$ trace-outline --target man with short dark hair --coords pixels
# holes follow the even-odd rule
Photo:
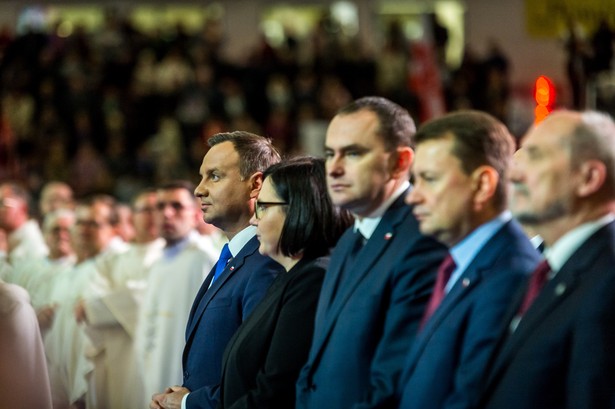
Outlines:
[[[450,255],[439,269],[431,299],[423,316],[419,332],[406,361],[402,383],[400,408],[407,409],[473,408],[479,395],[485,370],[503,324],[503,317],[512,297],[538,263],[539,256],[519,225],[507,210],[507,178],[515,142],[504,125],[492,116],[478,111],[461,111],[437,118],[423,125],[415,135],[416,149],[413,171],[416,184],[407,197],[419,222],[421,233],[435,237],[448,246]]]
[[[151,266],[147,278],[147,285],[139,313],[134,342],[136,359],[143,385],[142,404],[146,404],[149,397],[169,385],[175,385],[182,381],[182,365],[177,358],[184,348],[184,332],[192,302],[201,284],[216,261],[216,255],[213,249],[204,247],[196,228],[196,222],[199,210],[193,195],[194,184],[182,180],[168,182],[157,188],[154,216],[161,236],[166,242],[161,255]]]
[[[544,240],[546,262],[532,274],[527,287],[520,290],[504,320],[508,326],[496,350],[487,375],[481,403],[476,407],[499,409],[613,408],[615,400],[615,273],[615,122],[607,115],[594,112],[560,111],[553,113],[542,122],[532,127],[526,135],[516,156],[516,166],[511,174],[512,186],[511,210],[520,221],[532,227]]]
[[[270,284],[283,267],[258,252],[259,242],[255,235],[255,228],[249,222],[254,212],[255,202],[262,185],[262,175],[264,170],[280,160],[279,154],[268,139],[248,132],[217,133],[208,140],[210,148],[203,160],[200,170],[201,180],[194,193],[200,199],[203,220],[221,229],[229,240],[228,246],[224,247],[218,262],[219,268],[214,268],[203,283],[194,301],[186,329],[186,344],[183,354],[183,387],[172,386],[152,397],[151,408],[215,408],[219,398],[219,385],[221,377],[222,356],[227,343],[245,318],[249,315],[265,294]]]
[[[420,234],[416,220],[403,200],[410,187],[408,179],[413,157],[411,142],[416,128],[408,112],[393,102],[379,97],[365,97],[353,102],[334,117],[327,130],[325,149],[328,191],[333,203],[353,213],[356,218],[355,226],[347,230],[333,251],[318,303],[313,340],[308,360],[297,381],[297,408],[305,409],[378,407],[393,400],[408,349],[412,344],[421,317],[433,285],[435,269],[444,256],[444,247],[432,239]]]

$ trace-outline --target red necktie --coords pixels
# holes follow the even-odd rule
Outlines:
[[[536,268],[529,279],[528,288],[524,298],[517,315],[522,316],[529,308],[535,299],[538,295],[545,284],[548,280],[548,274],[551,270],[550,266],[546,260],[543,260]]]
[[[445,287],[456,267],[455,263],[450,253],[442,262],[438,269],[434,289],[421,321],[420,328],[421,330],[433,314],[442,301],[445,295]]]

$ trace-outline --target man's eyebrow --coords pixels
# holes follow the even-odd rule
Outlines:
[[[362,150],[367,150],[368,148],[360,144],[350,144],[336,149],[329,147],[325,146],[325,150],[328,151],[333,151],[337,150],[343,152],[345,152],[351,150],[359,150],[364,151]]]

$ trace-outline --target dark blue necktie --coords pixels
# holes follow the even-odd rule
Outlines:
[[[223,247],[216,265],[216,269],[214,275],[212,279],[212,283],[217,279],[224,270],[229,261],[233,257],[230,251],[227,242]]]

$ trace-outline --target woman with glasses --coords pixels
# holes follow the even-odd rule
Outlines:
[[[286,272],[277,277],[263,300],[230,340],[224,353],[220,397],[218,408],[230,409],[249,408],[293,408],[295,400],[295,383],[302,365],[306,362],[312,337],[314,317],[321,285],[328,262],[328,254],[342,233],[352,222],[351,215],[334,207],[327,194],[324,160],[308,157],[300,157],[274,165],[264,172],[263,184],[256,202],[256,211],[251,223],[257,227],[257,233],[260,243],[259,252],[272,258],[284,267]]]

